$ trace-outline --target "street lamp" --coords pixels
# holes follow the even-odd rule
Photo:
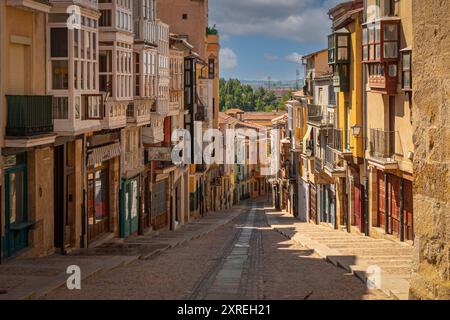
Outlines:
[[[362,127],[357,124],[355,124],[355,125],[351,127],[353,136],[356,138],[360,137],[361,132]]]

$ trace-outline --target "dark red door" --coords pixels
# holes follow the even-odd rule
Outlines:
[[[310,192],[310,211],[311,215],[310,219],[315,223],[317,224],[317,192],[316,187],[315,185],[311,185]]]
[[[364,232],[364,222],[363,211],[364,213],[363,206],[363,186],[359,184],[355,184],[354,193],[354,213],[353,211],[354,218],[354,222],[355,224],[361,232]]]
[[[399,236],[400,232],[400,199],[401,201],[400,192],[400,178],[393,175],[389,175],[389,203],[390,207],[389,210],[389,214],[391,229],[392,234]]]
[[[386,195],[385,180],[384,175],[382,171],[378,171],[378,201],[377,220],[375,224],[374,222],[374,225],[384,229],[386,228],[386,212],[385,203]]]
[[[404,224],[405,238],[408,240],[413,240],[414,236],[413,227],[413,201],[412,182],[404,179],[403,184],[403,189],[404,211]]]

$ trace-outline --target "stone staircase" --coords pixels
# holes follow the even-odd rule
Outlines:
[[[315,250],[321,257],[353,274],[366,283],[372,270],[379,272],[380,278],[379,289],[394,299],[404,300],[408,299],[409,286],[413,251],[412,245],[383,239],[376,239],[332,229],[326,226],[300,222],[287,213],[275,211],[271,207],[266,207],[266,214],[271,227],[285,236],[308,248]]]

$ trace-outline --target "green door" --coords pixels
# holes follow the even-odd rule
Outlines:
[[[5,225],[4,250],[5,257],[9,257],[28,246],[28,230],[31,225],[28,220],[27,203],[26,165],[22,165],[11,168],[5,170]]]
[[[122,225],[121,229],[122,237],[127,237],[132,234],[138,231],[139,213],[139,189],[138,178],[137,178],[123,182],[122,195],[122,213],[121,217]]]

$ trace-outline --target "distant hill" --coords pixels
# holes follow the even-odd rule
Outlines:
[[[292,89],[296,89],[296,84],[297,86],[296,80],[285,80],[283,81],[271,81],[270,84],[270,88],[273,89],[279,88]],[[240,80],[241,83],[246,85],[250,85],[253,89],[256,89],[262,87],[268,89],[269,87],[269,82],[266,80]],[[300,89],[303,86],[304,80],[300,79],[298,85]]]

